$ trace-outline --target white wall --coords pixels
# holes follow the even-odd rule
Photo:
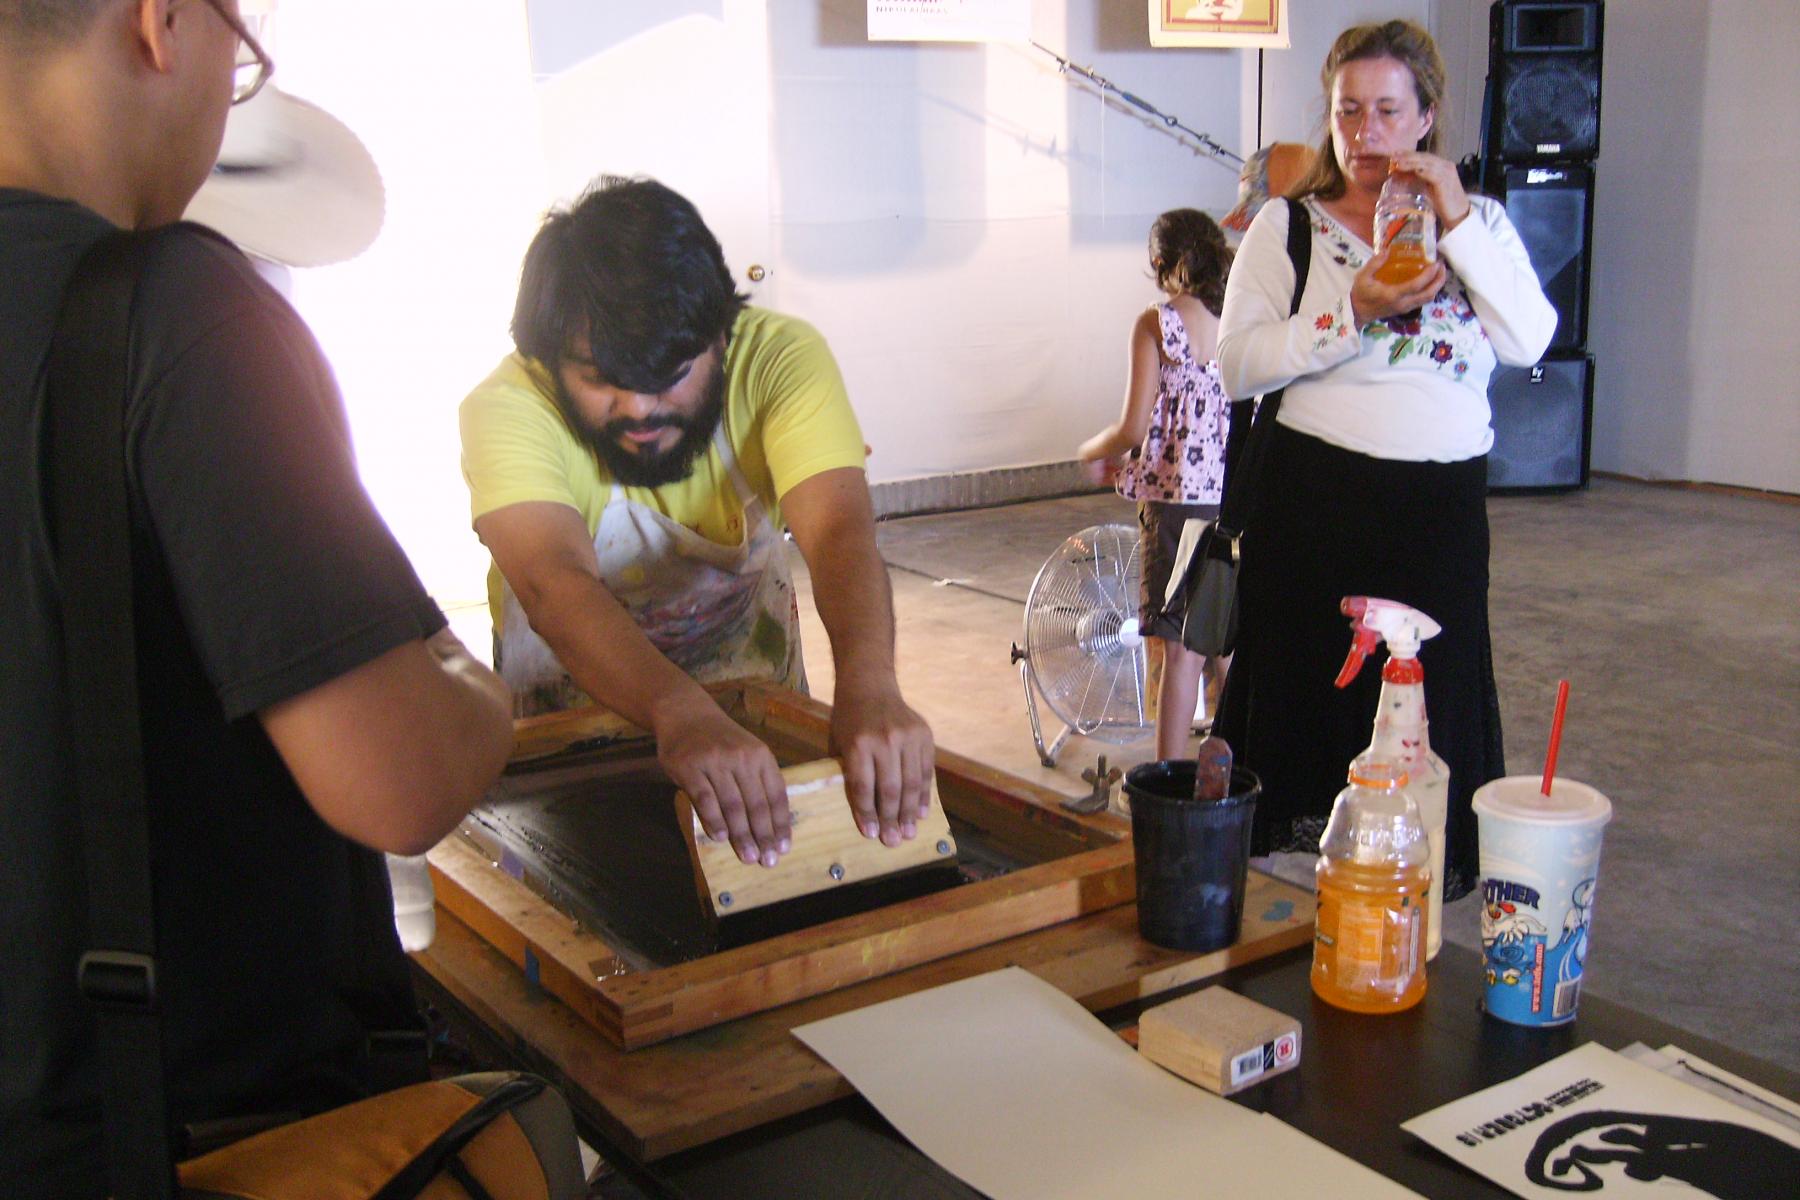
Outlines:
[[[1793,332],[1793,298],[1800,285],[1800,237],[1788,211],[1800,180],[1800,150],[1791,115],[1800,100],[1800,75],[1793,70],[1791,49],[1800,42],[1800,7],[1786,0],[1635,0],[1607,6],[1590,343],[1597,360],[1594,467],[1648,478],[1694,480],[1800,492],[1800,349]]]
[[[1800,339],[1795,336],[1795,298],[1800,285],[1800,231],[1792,217],[1792,197],[1800,193],[1800,142],[1792,116],[1800,105],[1800,73],[1794,69],[1793,50],[1800,42],[1800,6],[1789,0],[1715,0],[1707,9],[1705,88],[1700,130],[1693,231],[1690,321],[1685,346],[1695,385],[1683,398],[1689,454],[1677,477],[1800,492]],[[1660,122],[1646,109],[1627,114],[1620,105],[1608,107],[1609,132],[1644,146],[1658,142]],[[1635,273],[1611,295],[1630,296],[1640,286],[1655,286],[1644,250],[1654,233],[1641,227],[1624,257]],[[1628,31],[1649,15],[1618,6]],[[1612,234],[1608,250],[1625,239]]]
[[[1144,238],[1157,212],[1184,204],[1222,212],[1235,196],[1235,167],[1209,160],[1029,47],[868,43],[863,0],[774,1],[769,5],[772,303],[817,323],[836,351],[873,452],[869,471],[878,480],[1069,459],[1080,439],[1114,415],[1122,392],[1126,337],[1133,315],[1156,295],[1148,280]],[[1219,51],[1150,51],[1143,6],[1084,0],[1037,0],[1033,37],[1234,148],[1241,104],[1238,54]]]
[[[511,347],[508,327],[520,262],[547,193],[521,8],[483,0],[283,0],[275,28],[276,85],[323,106],[355,129],[383,172],[387,215],[381,235],[366,254],[341,266],[295,272],[294,301],[318,336],[343,388],[364,483],[429,588],[446,602],[480,598],[488,556],[468,526],[469,498],[460,476],[456,407],[462,397]]]

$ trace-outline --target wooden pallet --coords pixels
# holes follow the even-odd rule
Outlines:
[[[618,1047],[636,1048],[866,981],[1127,903],[1134,895],[1133,852],[1117,817],[1079,818],[1061,810],[1056,793],[942,749],[937,754],[939,798],[946,812],[1022,860],[1038,865],[672,966],[633,970],[627,953],[565,914],[468,844],[449,839],[430,854],[439,903]],[[746,684],[720,694],[729,712],[769,742],[815,758],[825,752],[830,710],[817,702],[773,687]],[[537,758],[574,744],[629,742],[637,733],[611,714],[589,710],[521,722],[519,755]]]

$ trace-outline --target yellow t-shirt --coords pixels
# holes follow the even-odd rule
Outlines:
[[[822,336],[803,320],[747,306],[735,323],[725,356],[725,429],[744,476],[775,522],[780,525],[779,501],[793,486],[828,469],[865,466],[863,439],[834,358]],[[516,503],[540,500],[567,504],[581,512],[591,537],[615,485],[607,468],[568,428],[554,400],[554,384],[545,366],[516,353],[508,356],[459,406],[463,470],[471,495],[471,519]],[[628,500],[652,508],[720,545],[740,545],[744,536],[742,506],[716,447],[710,445],[686,478],[657,488],[626,487]],[[492,567],[488,579],[490,611],[499,621],[502,577]]]

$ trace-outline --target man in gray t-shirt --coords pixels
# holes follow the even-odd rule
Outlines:
[[[498,773],[511,746],[510,702],[502,685],[458,644],[359,486],[337,389],[304,325],[231,245],[196,229],[163,238],[142,277],[134,310],[126,456],[133,529],[140,715],[151,824],[159,999],[172,1114],[177,1123],[239,1114],[313,1111],[345,1102],[379,1083],[367,1035],[415,1020],[379,850],[419,853],[449,831]],[[82,252],[111,227],[151,228],[177,220],[216,155],[244,31],[234,0],[5,0],[0,3],[0,615],[9,639],[0,688],[0,1002],[0,1196],[105,1196],[100,1120],[101,1074],[90,1011],[75,990],[76,959],[88,947],[87,894],[69,712],[84,702],[64,677],[57,577],[45,512],[41,373],[64,289]],[[258,76],[239,71],[240,95]]]

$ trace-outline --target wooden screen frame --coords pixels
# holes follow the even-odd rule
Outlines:
[[[1134,901],[1135,873],[1127,825],[1116,816],[1080,817],[1061,809],[1059,794],[947,750],[937,750],[937,786],[944,810],[1026,860],[1048,860],[1013,872],[672,966],[634,972],[618,949],[500,869],[477,849],[453,835],[429,854],[438,902],[614,1044],[627,1050],[642,1047]],[[829,707],[772,685],[742,683],[714,691],[727,711],[764,739],[824,756],[829,734]],[[619,744],[644,737],[616,715],[594,708],[520,721],[515,760],[528,760],[581,744]]]

